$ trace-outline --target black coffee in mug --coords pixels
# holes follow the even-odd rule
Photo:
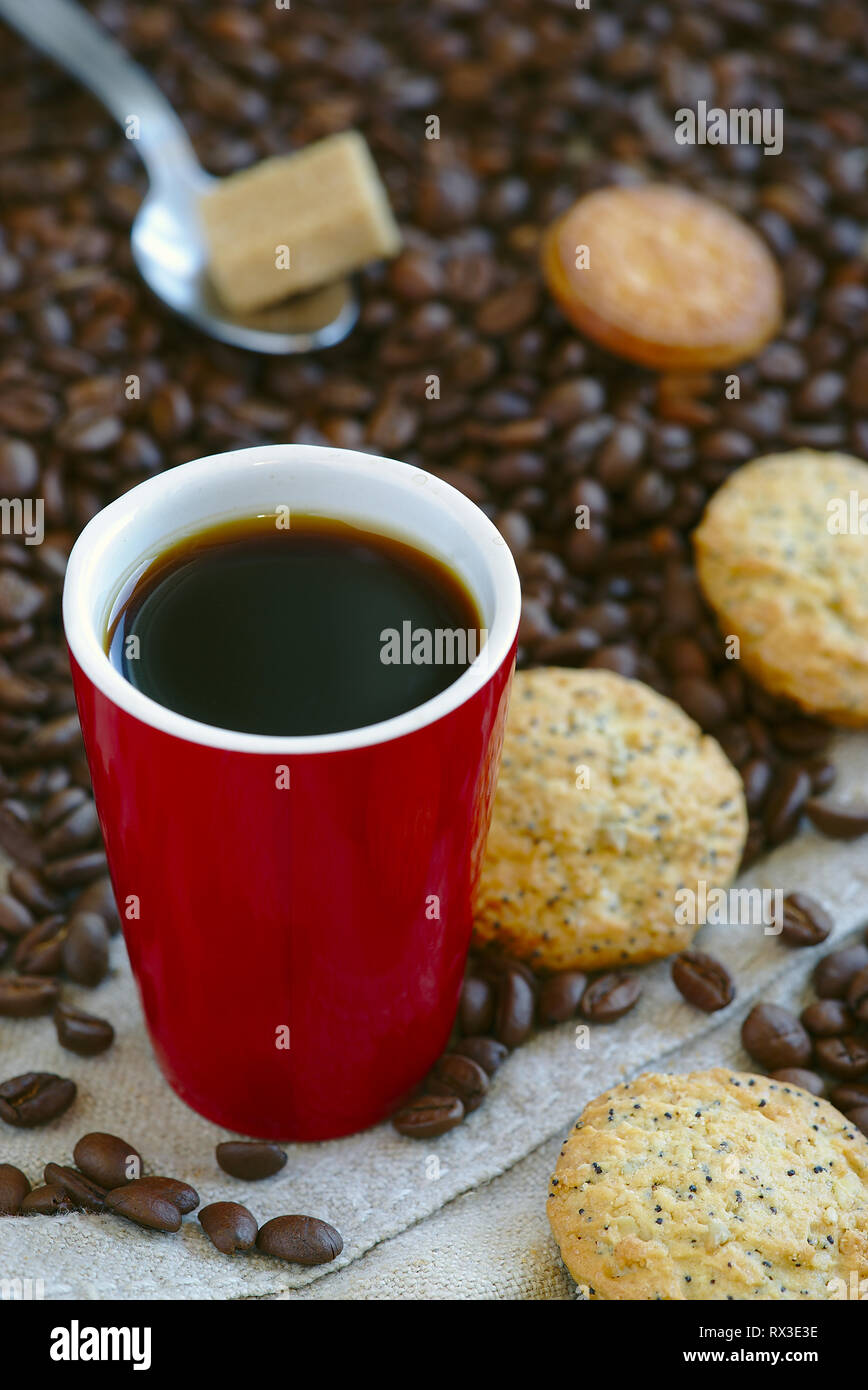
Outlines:
[[[346,522],[294,514],[257,516],[215,526],[170,545],[147,566],[116,606],[105,641],[110,660],[132,685],[164,706],[201,722],[237,731],[271,735],[314,735],[358,728],[394,717],[427,701],[454,682],[481,650],[485,639],[477,606],[461,580],[444,563],[399,539],[373,533]]]

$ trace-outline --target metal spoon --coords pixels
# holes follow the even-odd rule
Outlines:
[[[207,276],[205,243],[197,211],[198,197],[217,182],[199,164],[180,119],[154,82],[73,0],[0,0],[0,16],[91,91],[128,133],[147,170],[151,185],[132,224],[131,247],[140,273],[155,294],[174,311],[214,338],[257,352],[275,354],[299,353],[336,344],[350,332],[358,317],[358,302],[347,280],[292,299],[282,305],[250,315],[234,315],[222,305]]]

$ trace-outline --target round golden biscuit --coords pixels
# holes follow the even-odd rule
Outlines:
[[[644,684],[607,671],[543,668],[515,674],[492,821],[477,897],[474,933],[477,946],[492,943],[541,970],[598,969],[665,956],[685,948],[698,928],[677,920],[678,889],[729,886],[739,864],[748,826],[741,779],[720,748],[679,707]]]
[[[809,713],[846,726],[868,723],[868,464],[847,455],[799,450],[755,459],[732,474],[711,499],[693,538],[699,582],[725,636],[737,636],[743,668],[771,694],[788,698]],[[865,532],[859,527],[859,503],[864,513]]]
[[[775,334],[781,322],[783,301],[780,274],[767,246],[748,224],[716,202],[676,186],[650,184],[637,187],[608,187],[584,196],[551,225],[543,241],[542,268],[550,288],[565,315],[586,335],[614,354],[653,368],[680,371],[729,365],[751,357]],[[587,247],[587,265],[578,265],[582,247]]]
[[[645,1074],[602,1095],[587,1106],[563,1147],[549,1188],[548,1216],[566,1268],[591,1300],[780,1300],[852,1298],[868,1275],[868,1141],[839,1111],[801,1089],[766,1078],[720,1068],[686,1075]]]

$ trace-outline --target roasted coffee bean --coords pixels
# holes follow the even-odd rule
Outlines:
[[[63,948],[68,929],[66,918],[56,914],[32,927],[17,943],[14,956],[15,968],[24,974],[37,976],[58,974],[61,968]]]
[[[31,868],[37,868],[42,864],[43,854],[35,834],[26,806],[15,800],[10,799],[0,804],[0,845],[10,857]]]
[[[816,1096],[823,1096],[825,1089],[824,1082],[818,1074],[810,1070],[796,1067],[782,1068],[771,1072],[772,1079],[787,1085],[797,1086]]]
[[[868,968],[861,970],[850,982],[847,992],[847,1002],[855,1017],[860,1023],[868,1023]]]
[[[593,669],[599,669],[610,670],[629,679],[636,677],[638,669],[638,657],[636,651],[630,646],[626,644],[611,644],[600,648],[588,659],[587,666]]]
[[[0,1084],[0,1119],[13,1126],[24,1128],[34,1127],[47,1123],[63,1114],[74,1101],[77,1091],[75,1083],[56,1074],[31,1072],[18,1075]]]
[[[59,985],[53,980],[39,976],[21,976],[0,976],[0,1016],[11,1017],[34,1017],[52,1012],[59,998]]]
[[[600,636],[591,629],[579,627],[550,638],[544,639],[537,643],[534,649],[535,660],[541,663],[569,666],[579,666],[584,665],[586,658],[600,646]]]
[[[82,890],[73,902],[70,915],[74,917],[86,913],[95,913],[103,919],[111,936],[116,934],[121,927],[110,879],[106,876],[95,880]]]
[[[44,707],[50,698],[50,692],[44,684],[31,678],[0,670],[0,709],[26,714]]]
[[[45,865],[41,871],[48,886],[64,890],[87,883],[104,874],[106,866],[105,853],[99,849],[77,855],[56,859]]]
[[[717,688],[709,682],[694,676],[687,676],[676,680],[673,689],[673,696],[691,717],[706,731],[716,728],[727,718],[728,710],[726,701]]]
[[[478,187],[476,181],[470,173],[458,166],[443,166],[424,176],[419,185],[416,212],[421,225],[432,232],[442,232],[449,231],[470,221],[476,213],[478,202]]]
[[[23,439],[7,438],[0,441],[0,491],[7,497],[25,497],[33,495],[32,490],[39,479],[39,462],[35,449]]]
[[[93,912],[78,912],[69,919],[67,932],[62,945],[62,963],[64,971],[75,982],[89,986],[97,985],[107,975],[109,964],[109,935],[104,919]]]
[[[801,1021],[810,1034],[815,1037],[839,1036],[849,1031],[853,1026],[853,1017],[845,1003],[841,999],[829,998],[815,1001],[806,1007],[800,1015]]]
[[[400,1134],[414,1138],[431,1138],[439,1136],[461,1123],[465,1113],[463,1102],[456,1096],[425,1093],[415,1097],[396,1112],[391,1123]]]
[[[805,804],[812,791],[811,778],[803,768],[793,765],[783,767],[774,775],[764,808],[764,826],[769,843],[773,845],[780,844],[791,836],[797,825]]]
[[[711,956],[701,952],[687,951],[677,956],[673,962],[671,971],[673,980],[680,993],[690,1003],[707,1013],[714,1012],[727,1006],[734,999],[735,989],[731,976],[725,966]]]
[[[533,596],[525,595],[522,600],[518,635],[520,644],[533,644],[540,640],[544,640],[553,636],[555,629],[541,600],[536,600]]]
[[[178,1210],[182,1216],[194,1211],[199,1205],[200,1200],[197,1192],[192,1186],[180,1180],[170,1177],[149,1175],[134,1180],[128,1187],[135,1187],[138,1193],[151,1193],[171,1202]]]
[[[533,989],[519,970],[508,970],[498,981],[494,1034],[499,1041],[509,1048],[517,1047],[527,1039],[533,1027],[535,1002]]]
[[[638,976],[632,973],[620,971],[599,976],[588,985],[582,998],[581,1009],[583,1016],[593,1022],[604,1023],[615,1021],[631,1010],[638,1001],[642,991],[642,986]]]
[[[392,286],[400,298],[410,301],[424,300],[438,295],[443,288],[444,278],[442,267],[434,257],[419,251],[406,250],[390,265],[389,278]]]
[[[474,1036],[460,1038],[453,1046],[452,1050],[470,1058],[479,1064],[490,1077],[496,1072],[509,1055],[509,1049],[503,1044],[492,1038],[481,1036]]]
[[[0,894],[0,931],[10,936],[20,937],[26,934],[34,925],[34,918],[29,909],[10,894]]]
[[[124,1140],[110,1133],[95,1131],[81,1137],[72,1152],[77,1168],[89,1179],[107,1191],[121,1187],[141,1176],[142,1160],[140,1154]]]
[[[541,410],[556,426],[565,426],[598,413],[605,405],[605,389],[600,381],[590,377],[574,377],[562,380],[548,390],[540,403]]]
[[[796,756],[818,754],[825,750],[831,737],[831,730],[826,726],[807,719],[794,719],[778,723],[775,728],[775,738],[780,747]]]
[[[58,1039],[62,1047],[82,1056],[93,1056],[102,1053],[112,1045],[115,1035],[114,1027],[106,1020],[63,1003],[59,1003],[54,1012],[54,1021]]]
[[[772,766],[766,759],[757,757],[752,759],[743,765],[740,770],[743,781],[745,797],[749,813],[754,814],[758,813],[761,809],[772,780]]]
[[[629,612],[623,605],[612,600],[608,600],[587,606],[581,612],[581,619],[585,626],[591,628],[604,640],[610,640],[623,636],[629,628]]]
[[[815,968],[812,979],[816,993],[822,998],[836,998],[841,999],[845,997],[851,981],[855,976],[868,967],[868,946],[860,943],[834,952],[820,960]]]
[[[539,289],[536,281],[530,280],[515,285],[488,298],[476,313],[476,326],[483,335],[497,337],[505,333],[510,333],[521,327],[531,319],[535,313],[539,299]]]
[[[39,728],[27,742],[26,751],[33,760],[50,761],[57,759],[61,760],[72,757],[79,751],[81,744],[80,728],[77,716],[73,711],[48,721]]]
[[[784,897],[782,918],[779,924],[775,918],[775,926],[780,925],[782,938],[791,945],[800,947],[816,945],[826,939],[832,931],[834,924],[830,916],[821,905],[810,895],[798,892],[789,894]]]
[[[247,1208],[237,1202],[221,1201],[205,1206],[198,1214],[198,1220],[214,1246],[224,1254],[233,1255],[237,1252],[252,1249],[256,1242],[258,1230],[257,1222]]]
[[[812,797],[805,802],[805,812],[814,825],[824,834],[832,838],[848,840],[856,838],[868,832],[868,806],[853,804],[822,801]]]
[[[72,453],[100,452],[117,443],[123,432],[121,419],[104,415],[98,409],[84,409],[69,416],[57,429],[56,438],[61,447]]]
[[[334,1227],[319,1219],[300,1215],[287,1215],[271,1219],[260,1229],[256,1241],[256,1247],[260,1252],[286,1261],[303,1265],[316,1265],[332,1262],[343,1250],[343,1239]]]
[[[69,1195],[60,1188],[53,1185],[44,1185],[34,1189],[23,1198],[20,1209],[22,1215],[50,1215],[65,1214],[75,1210],[75,1205]]]
[[[11,569],[0,569],[0,621],[7,623],[17,623],[31,619],[43,608],[45,600],[45,592],[30,580]]]
[[[744,1021],[741,1030],[741,1040],[746,1051],[752,1058],[771,1070],[794,1067],[803,1068],[810,1062],[812,1051],[811,1040],[805,1028],[796,1016],[788,1010],[773,1004],[760,1003],[755,1005]]]
[[[584,973],[577,971],[566,971],[547,978],[541,985],[537,1002],[537,1021],[544,1026],[556,1024],[573,1018],[578,1012],[587,984],[587,978]]]
[[[25,1198],[31,1191],[31,1185],[25,1174],[21,1170],[9,1163],[0,1163],[0,1216],[7,1215],[17,1215]]]
[[[166,1232],[174,1232],[180,1229],[182,1217],[178,1207],[161,1191],[152,1187],[142,1187],[142,1179],[108,1192],[105,1202],[110,1210],[144,1227]]]
[[[51,827],[44,835],[40,843],[40,848],[45,859],[54,860],[92,845],[99,834],[99,825],[94,803],[88,799]]]
[[[53,796],[69,786],[69,771],[64,765],[35,766],[17,776],[17,787],[20,795],[29,800],[40,801]]]
[[[598,520],[586,529],[579,529],[571,532],[564,546],[564,558],[570,571],[577,575],[585,575],[592,571],[601,561],[607,547],[609,538],[608,530],[603,520]]]
[[[489,1083],[487,1072],[479,1063],[460,1053],[446,1053],[435,1065],[425,1087],[429,1094],[457,1095],[464,1104],[465,1112],[469,1113],[480,1106],[488,1091]]]
[[[531,989],[535,991],[538,983],[536,977],[530,967],[524,962],[512,957],[497,949],[489,947],[473,958],[473,973],[496,983],[509,973],[518,973],[527,982]]]
[[[849,1114],[853,1109],[868,1107],[868,1084],[853,1082],[849,1082],[834,1088],[829,1097],[832,1103],[845,1114]]]
[[[284,1167],[287,1161],[286,1152],[277,1144],[265,1141],[227,1141],[216,1145],[216,1158],[219,1165],[224,1171],[237,1178],[249,1181],[257,1181],[274,1175]]]
[[[468,976],[463,982],[458,1011],[458,1026],[463,1035],[487,1034],[494,1020],[494,996],[489,982],[477,976]]]
[[[86,792],[82,788],[71,786],[66,786],[48,797],[40,809],[40,820],[44,828],[48,829],[61,820],[72,811],[76,809],[87,800]]]
[[[47,887],[39,876],[24,865],[17,865],[9,872],[9,888],[14,897],[24,905],[33,913],[41,917],[58,912],[63,906],[63,899]]]
[[[868,1042],[858,1036],[849,1034],[844,1036],[822,1038],[817,1040],[815,1049],[817,1062],[834,1076],[843,1080],[858,1080],[868,1075]]]
[[[176,440],[184,436],[192,425],[194,416],[193,407],[188,394],[180,384],[168,382],[157,391],[152,399],[149,412],[151,424],[158,439],[163,442]]]
[[[72,1168],[52,1163],[45,1165],[44,1174],[45,1185],[58,1187],[70,1200],[76,1208],[93,1212],[104,1211],[106,1204],[106,1190],[85,1176]]]

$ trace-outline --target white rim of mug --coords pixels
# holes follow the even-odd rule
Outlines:
[[[211,455],[176,466],[137,485],[101,510],[83,529],[70,552],[63,593],[63,623],[70,652],[86,677],[114,704],[144,724],[187,742],[233,752],[300,755],[349,751],[396,740],[438,722],[479,693],[505,661],[516,637],[521,605],[520,582],[509,546],[487,516],[457,489],[421,469],[394,459],[330,447],[286,444],[250,448]],[[90,597],[96,584],[105,588],[99,565],[106,549],[122,528],[132,528],[128,570],[117,573],[111,589],[116,594],[135,567],[177,538],[171,534],[136,552],[135,519],[168,491],[193,489],[200,482],[218,503],[221,480],[250,467],[271,466],[277,462],[340,471],[349,467],[382,483],[383,479],[416,493],[422,484],[472,540],[487,568],[495,596],[495,609],[482,650],[457,680],[428,701],[388,720],[354,729],[315,735],[263,735],[225,729],[189,718],[158,703],[132,685],[110,661],[91,617]],[[418,546],[422,544],[383,516],[383,535],[396,535]],[[220,515],[207,513],[201,520],[206,526],[220,521]],[[240,514],[230,509],[223,519]],[[362,522],[375,531],[377,522]],[[334,511],[336,519],[353,520]],[[180,535],[196,529],[185,525]]]

